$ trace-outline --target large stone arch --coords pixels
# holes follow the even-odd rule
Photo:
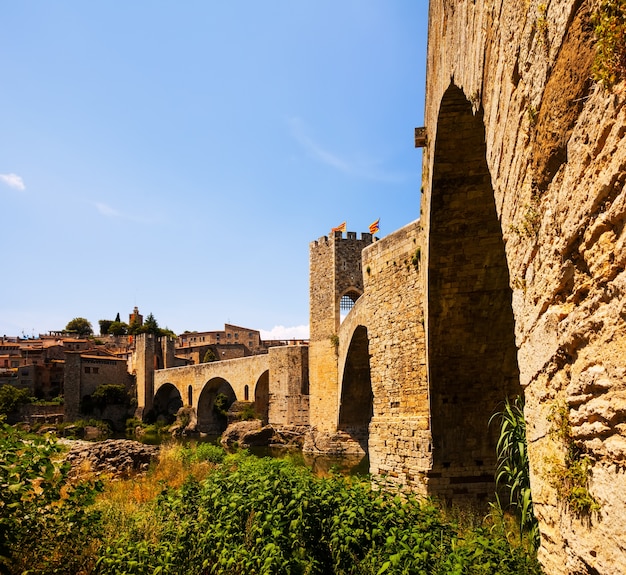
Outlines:
[[[338,430],[346,432],[354,439],[358,441],[364,451],[368,452],[368,430],[373,411],[372,391],[367,328],[359,324],[354,330],[347,351],[344,363],[344,368],[341,373],[341,389],[338,422]]]
[[[151,416],[147,419],[164,419],[168,423],[174,423],[176,413],[183,405],[183,399],[180,392],[176,386],[168,382],[160,386],[155,395],[151,412]]]
[[[237,398],[232,386],[227,380],[221,377],[214,377],[204,384],[198,399],[197,415],[198,419],[198,431],[211,434],[220,434],[226,427],[227,423],[227,419],[224,414],[219,414],[215,408],[216,400],[219,395],[223,394],[227,399],[225,408],[229,407]]]
[[[505,398],[521,393],[514,333],[512,295],[501,227],[497,216],[491,177],[486,158],[485,132],[482,111],[475,111],[461,89],[452,83],[442,98],[437,126],[430,199],[427,282],[427,349],[431,412],[433,463],[430,486],[434,492],[449,497],[481,497],[492,493],[495,464],[496,429],[489,429],[489,419]]]

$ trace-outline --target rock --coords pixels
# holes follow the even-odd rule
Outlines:
[[[221,445],[228,446],[238,445],[242,447],[259,446],[265,446],[269,444],[274,435],[274,430],[272,426],[263,426],[261,420],[250,420],[231,423],[221,436]]]
[[[134,474],[147,471],[151,463],[159,458],[159,446],[147,445],[136,441],[112,439],[98,442],[74,441],[67,442],[72,446],[65,459],[72,464],[71,475],[77,476],[84,472],[93,473],[97,475],[104,473],[116,477],[127,477]]]

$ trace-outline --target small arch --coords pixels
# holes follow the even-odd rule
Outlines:
[[[345,318],[352,309],[361,295],[361,292],[357,288],[351,287],[342,294],[339,299],[339,305],[340,323],[342,323]]]
[[[266,424],[269,417],[269,371],[265,371],[259,378],[255,386],[255,411]]]

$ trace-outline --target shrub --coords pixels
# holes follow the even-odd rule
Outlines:
[[[609,88],[626,77],[626,0],[603,0],[599,8],[592,18],[597,42],[596,49],[596,56],[593,68],[594,79]]]
[[[520,540],[528,533],[531,542],[535,549],[539,546],[539,534],[538,523],[533,510],[526,436],[526,428],[524,416],[524,398],[520,395],[512,401],[506,398],[503,411],[497,413],[492,416],[490,423],[499,418],[500,430],[496,449],[498,461],[496,473],[496,486],[499,491],[496,496],[495,510],[501,513],[505,510],[510,510],[517,517],[519,528]],[[503,505],[500,496],[501,491],[505,494],[508,501]]]
[[[441,512],[432,502],[409,495],[400,496],[375,490],[367,479],[332,476],[318,479],[307,469],[277,460],[255,458],[244,453],[230,455],[201,482],[189,477],[179,489],[166,489],[149,507],[152,523],[136,513],[136,523],[101,546],[98,573],[186,574],[199,573],[237,574],[244,573],[271,574],[276,573],[361,575],[413,573],[440,575],[452,573],[540,574],[536,559],[520,548],[511,548],[504,536],[481,528],[462,531],[447,522]],[[160,526],[155,532],[152,522]]]
[[[20,405],[32,402],[34,398],[31,397],[29,391],[26,389],[17,388],[11,385],[3,385],[0,389],[0,415],[5,415],[17,411]]]
[[[27,437],[0,421],[0,573],[77,573],[94,562],[92,543],[98,534],[99,517],[89,509],[100,484],[70,484],[67,477],[70,465],[57,463],[60,447],[49,437]]]

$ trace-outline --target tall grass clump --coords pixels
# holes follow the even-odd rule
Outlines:
[[[502,517],[505,511],[513,513],[517,520],[520,540],[528,539],[535,550],[539,545],[539,534],[538,523],[533,510],[526,435],[526,426],[524,416],[524,399],[521,395],[512,400],[506,399],[502,411],[493,415],[489,423],[499,420],[499,436],[496,449],[498,461],[496,473],[496,502],[492,504],[493,510]]]

